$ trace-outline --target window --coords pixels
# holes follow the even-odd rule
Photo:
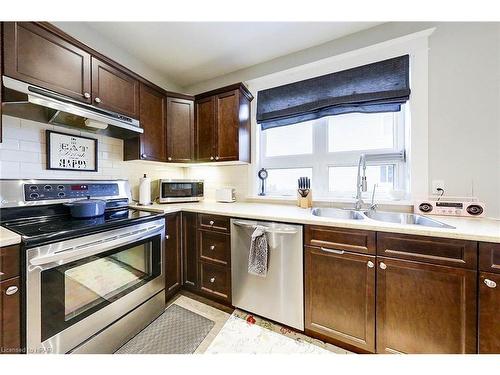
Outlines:
[[[267,194],[273,196],[292,196],[296,194],[297,181],[298,177],[311,177],[315,198],[328,198],[332,197],[349,198],[354,196],[356,191],[357,168],[360,155],[375,153],[381,155],[377,162],[368,162],[366,172],[369,191],[364,196],[371,194],[374,184],[377,184],[377,198],[386,198],[389,190],[408,190],[406,162],[394,154],[405,150],[404,106],[400,112],[370,113],[354,113],[327,117],[312,121],[260,131],[260,168],[266,168],[270,174],[265,185]]]

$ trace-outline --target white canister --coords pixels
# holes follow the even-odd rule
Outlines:
[[[139,205],[150,205],[152,204],[151,199],[151,179],[146,176],[146,173],[141,179],[140,177],[139,186]]]

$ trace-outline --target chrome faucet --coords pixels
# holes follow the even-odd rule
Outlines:
[[[372,192],[371,201],[371,203],[369,209],[371,211],[376,211],[377,207],[378,209],[378,203],[377,205],[374,201],[376,189],[378,185],[376,184],[374,184]]]
[[[359,159],[357,173],[356,199],[354,209],[358,211],[361,210],[364,203],[362,199],[362,193],[367,191],[366,168],[366,154],[361,154]],[[361,174],[361,169],[363,170],[363,174]]]

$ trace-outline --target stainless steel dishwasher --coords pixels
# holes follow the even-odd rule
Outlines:
[[[232,304],[247,311],[300,330],[304,330],[303,273],[303,230],[301,225],[295,225],[280,223],[231,219]],[[257,225],[263,225],[266,229],[266,234],[269,246],[268,261],[268,271],[266,277],[256,276],[248,273],[248,265],[251,236]]]

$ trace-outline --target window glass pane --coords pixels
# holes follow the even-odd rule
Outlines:
[[[272,195],[294,195],[298,187],[297,183],[298,177],[312,177],[312,168],[291,168],[289,169],[268,169],[268,177],[266,181],[266,190],[267,194]]]
[[[356,192],[357,174],[357,166],[342,167],[329,167],[329,192]],[[377,190],[389,190],[394,188],[394,165],[379,165],[377,166],[367,166],[366,170],[366,174],[368,189],[368,191],[372,191],[374,183],[378,185]]]
[[[379,149],[392,149],[394,146],[394,113],[377,113],[371,114],[353,113],[351,114],[340,115],[330,117],[328,123],[328,148],[329,152],[351,151]]]
[[[269,129],[265,130],[266,152],[266,157],[293,155],[308,154],[312,153],[313,147],[313,122],[305,122],[283,127]]]

